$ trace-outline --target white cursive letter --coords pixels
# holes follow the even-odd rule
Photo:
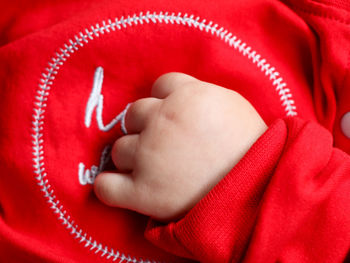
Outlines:
[[[95,108],[96,108],[96,116],[98,127],[101,131],[105,131],[106,132],[113,128],[121,120],[121,128],[124,134],[128,133],[127,132],[125,126],[125,116],[130,104],[128,104],[124,110],[114,118],[111,122],[106,125],[103,124],[102,116],[103,110],[103,95],[101,94],[103,81],[103,67],[97,67],[95,71],[93,85],[91,93],[86,106],[85,121],[85,126],[88,128],[91,124],[92,115]]]

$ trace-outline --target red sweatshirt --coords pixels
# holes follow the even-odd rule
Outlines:
[[[159,1],[104,1],[98,0],[4,1],[0,1],[0,169],[0,262],[173,262],[189,262],[193,260],[207,262],[350,262],[350,69],[350,3],[345,0],[313,0]],[[183,72],[239,92],[252,103],[269,127],[243,158],[218,185],[179,221],[162,224],[130,211],[105,206],[94,196],[92,184],[97,173],[109,166],[108,147],[121,135],[123,110],[128,103],[150,95],[151,85],[159,75],[172,71]],[[99,66],[104,70],[103,86],[93,86],[99,75],[94,73]]]

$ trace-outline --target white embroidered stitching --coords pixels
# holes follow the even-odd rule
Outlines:
[[[132,103],[127,104],[127,105],[123,111],[113,119],[110,123],[105,126],[102,121],[103,109],[103,95],[101,94],[103,81],[103,72],[104,72],[102,67],[97,67],[95,71],[92,90],[89,97],[86,108],[85,115],[85,126],[90,128],[93,111],[96,107],[96,116],[98,127],[101,131],[108,131],[114,127],[121,120],[121,128],[122,132],[126,135],[127,131],[125,124],[125,118],[127,111]],[[105,164],[109,161],[110,157],[109,153],[111,146],[106,146],[102,152],[99,167],[92,165],[90,169],[85,169],[85,163],[80,162],[78,166],[78,177],[80,185],[93,184],[97,175],[104,169]]]
[[[96,177],[100,172],[104,170],[105,166],[108,162],[110,159],[110,154],[111,146],[107,145],[103,150],[101,154],[99,167],[92,165],[90,169],[85,169],[85,164],[81,162],[79,164],[78,176],[79,182],[81,185],[92,184],[94,183]]]
[[[42,133],[44,122],[46,102],[51,87],[59,69],[70,56],[73,53],[89,41],[105,33],[109,33],[111,28],[113,32],[117,27],[119,30],[123,27],[140,24],[153,22],[154,23],[160,22],[181,24],[196,28],[202,31],[209,32],[223,40],[230,46],[239,51],[243,56],[247,56],[266,76],[268,76],[279,95],[287,116],[297,116],[295,103],[289,89],[285,88],[286,84],[280,76],[279,78],[279,73],[258,54],[238,38],[223,28],[217,29],[218,25],[212,26],[213,22],[206,23],[204,18],[200,23],[200,18],[192,16],[173,13],[169,15],[168,12],[164,13],[150,13],[149,11],[144,15],[142,12],[137,16],[130,17],[112,20],[102,21],[102,28],[97,24],[95,27],[91,25],[91,32],[86,28],[85,33],[81,32],[74,36],[75,41],[71,39],[51,59],[46,69],[47,73],[42,73],[42,77],[39,84],[38,94],[35,98],[32,126],[33,131],[32,135],[33,153],[33,163],[35,178],[43,194],[53,211],[75,238],[80,239],[80,242],[85,242],[85,247],[89,247],[97,253],[101,252],[101,256],[107,255],[106,258],[116,260],[143,263],[152,261],[133,258],[124,254],[109,248],[94,240],[85,233],[74,222],[54,194],[54,191],[46,178],[47,174],[44,165],[43,135]]]
[[[124,117],[126,113],[126,110],[123,110],[120,114],[115,117],[111,122],[106,125],[103,124],[102,116],[103,114],[103,95],[101,94],[103,81],[103,67],[97,67],[94,76],[93,87],[87,103],[85,114],[85,125],[87,128],[91,126],[92,113],[96,107],[96,117],[99,129],[106,132],[110,130],[120,121],[122,122],[122,130],[125,134],[125,126],[123,126]],[[129,107],[126,105],[126,109]]]
[[[125,125],[125,118],[128,110],[132,103],[128,103],[124,110],[123,110],[122,114],[121,125],[121,129],[122,131],[125,135],[128,134],[127,129]]]

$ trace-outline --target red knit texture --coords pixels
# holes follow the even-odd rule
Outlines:
[[[343,262],[350,245],[350,194],[350,157],[343,152],[332,147],[332,138],[329,132],[316,124],[296,119],[277,120],[269,129],[252,147],[246,155],[216,187],[191,210],[183,219],[165,226],[151,220],[146,231],[146,237],[160,247],[175,254],[195,259],[204,262]]]

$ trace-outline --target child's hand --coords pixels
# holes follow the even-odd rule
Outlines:
[[[236,92],[208,83],[200,81],[188,75],[177,73],[171,73],[161,76],[155,83],[152,90],[152,98],[140,99],[132,104],[127,113],[125,123],[129,135],[123,136],[116,141],[112,150],[112,160],[121,173],[104,172],[97,176],[95,183],[95,191],[98,197],[106,204],[130,209],[153,217],[160,220],[166,220],[178,218],[188,211],[220,181],[244,155],[252,145],[267,128],[264,122],[249,102]]]

